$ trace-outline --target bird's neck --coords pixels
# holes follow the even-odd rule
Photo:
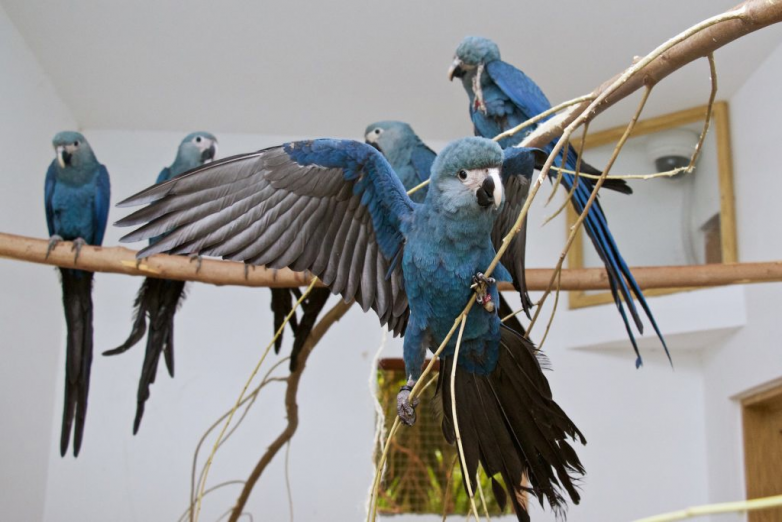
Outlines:
[[[176,177],[186,172],[202,165],[200,157],[196,157],[177,155],[176,159],[169,168],[171,178]]]
[[[416,220],[418,232],[429,237],[444,238],[461,249],[470,250],[484,247],[490,236],[496,215],[491,210],[479,209],[474,211],[459,210],[455,211],[438,205],[427,204],[421,207]]]
[[[94,177],[99,165],[96,161],[83,161],[76,165],[68,165],[64,168],[62,168],[57,165],[57,177],[59,181],[69,185],[81,185],[90,182]]]

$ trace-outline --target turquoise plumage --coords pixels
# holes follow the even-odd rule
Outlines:
[[[70,131],[57,133],[52,142],[57,157],[51,163],[46,175],[44,200],[47,223],[50,239],[49,252],[62,240],[73,241],[77,259],[82,244],[101,246],[107,222],[110,196],[110,185],[108,171],[98,161],[89,144],[81,133]],[[73,454],[78,456],[82,443],[86,417],[93,347],[93,308],[91,294],[93,273],[80,270],[60,269],[63,292],[63,302],[67,328],[64,406],[60,444],[60,450],[62,457],[68,451],[72,427],[74,435]]]
[[[499,145],[482,138],[467,138],[448,145],[434,160],[428,194],[422,203],[412,202],[388,161],[375,149],[363,143],[335,140],[295,142],[214,162],[173,180],[144,190],[120,205],[149,204],[117,223],[122,226],[142,225],[121,240],[134,241],[165,234],[162,239],[139,252],[140,257],[160,252],[212,255],[280,269],[309,270],[347,301],[354,300],[365,310],[372,308],[394,333],[404,333],[404,360],[411,381],[399,391],[399,416],[407,423],[415,422],[414,405],[407,400],[412,383],[419,375],[426,351],[436,349],[472,295],[471,286],[475,280],[488,296],[472,309],[466,323],[456,377],[457,408],[467,464],[466,477],[472,482],[479,462],[490,476],[502,475],[519,520],[528,520],[524,495],[528,491],[560,512],[565,507],[564,492],[576,503],[581,500],[574,481],[584,470],[568,439],[586,443],[580,431],[554,401],[533,346],[517,332],[502,326],[494,304],[499,296],[494,282],[480,275],[495,255],[491,229],[505,204],[516,208],[526,194],[519,190],[505,191],[511,177],[529,178],[535,163],[533,150],[516,148],[512,163],[520,172],[500,174],[505,157]],[[450,404],[449,385],[456,338],[452,339],[442,357],[438,396],[445,406]],[[454,425],[450,407],[442,407],[445,439],[454,442]],[[496,279],[510,279],[510,273],[500,264],[495,271]]]

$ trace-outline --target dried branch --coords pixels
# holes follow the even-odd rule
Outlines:
[[[204,468],[202,481],[200,490],[196,499],[195,518],[196,522],[199,516],[204,489],[206,485],[206,480],[215,455],[232,420],[235,413],[242,403],[248,389],[263,363],[271,348],[282,333],[287,324],[297,309],[308,295],[318,281],[316,277],[312,282],[307,289],[297,301],[286,316],[274,335],[272,339],[266,347],[261,357],[248,378],[235,404],[229,414],[213,446]]]
[[[778,495],[769,497],[733,502],[715,504],[693,507],[670,513],[637,520],[636,522],[673,522],[690,518],[707,515],[731,513],[736,512],[744,512],[767,509],[782,506],[782,495]]]
[[[547,121],[533,132],[522,142],[522,146],[533,147],[543,146],[562,134],[565,128],[582,116],[592,119],[600,113],[645,85],[653,85],[690,62],[706,57],[725,45],[752,32],[782,21],[782,0],[747,0],[725,13],[697,25],[687,34],[643,65],[643,74],[638,74],[623,79],[624,73],[618,75],[602,84],[591,93],[597,103],[586,101]],[[601,96],[610,89],[610,95]],[[619,85],[612,88],[620,80]]]
[[[0,233],[0,258],[4,258],[105,273],[116,273],[137,276],[167,278],[226,286],[239,286],[285,288],[309,286],[314,278],[303,273],[282,269],[276,271],[259,267],[245,275],[246,265],[236,262],[204,259],[201,270],[196,273],[195,267],[186,256],[156,255],[146,259],[141,263],[142,269],[135,269],[135,251],[120,247],[98,247],[84,246],[76,264],[70,251],[71,242],[64,242],[45,260],[47,240]],[[721,286],[726,285],[782,281],[782,262],[772,261],[763,263],[740,263],[728,265],[694,265],[630,268],[642,289]],[[610,288],[605,270],[601,268],[562,269],[561,290],[606,290]],[[534,291],[545,291],[554,269],[529,269],[525,271],[528,289]],[[165,266],[165,270],[158,273],[145,272],[144,266]],[[515,291],[510,283],[497,283],[500,291]]]
[[[547,288],[537,304],[535,313],[525,333],[525,337],[529,338],[530,333],[537,320],[542,309],[542,306],[551,291],[559,273],[561,272],[564,261],[577,233],[579,233],[580,228],[596,198],[598,193],[615,162],[620,152],[630,135],[645,105],[652,90],[652,86],[647,86],[640,101],[635,113],[631,119],[623,135],[617,144],[600,178],[595,185],[590,196],[581,213],[575,223],[572,227],[565,246],[562,251]],[[555,308],[552,313],[552,320],[556,310]],[[564,135],[562,140],[567,139]]]
[[[296,362],[296,370],[291,373],[288,378],[285,397],[285,405],[288,422],[286,427],[270,445],[259,461],[246,481],[242,491],[236,502],[228,522],[236,522],[241,515],[252,491],[256,483],[265,469],[282,447],[290,441],[297,429],[299,420],[298,415],[298,406],[296,400],[300,378],[306,366],[307,359],[317,344],[335,322],[339,320],[353,304],[340,301],[328,311],[312,330],[304,344]]]

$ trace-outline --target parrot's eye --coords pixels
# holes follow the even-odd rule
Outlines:
[[[79,145],[79,141],[76,141],[72,144],[76,147],[80,146]]]
[[[381,134],[382,130],[380,128],[376,128],[374,131],[375,134],[377,135]]]
[[[463,169],[459,171],[457,175],[459,178],[459,179],[463,181],[466,180],[468,176],[466,170],[463,170]]]
[[[195,138],[196,143],[200,143],[202,140],[203,139],[199,136]]]

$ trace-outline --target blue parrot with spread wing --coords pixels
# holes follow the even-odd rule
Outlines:
[[[47,256],[60,241],[73,241],[76,263],[83,244],[101,246],[107,223],[110,195],[110,183],[107,168],[99,163],[89,144],[81,133],[69,131],[57,133],[53,140],[56,157],[49,166],[45,180],[45,212],[50,239]],[[93,306],[91,297],[93,272],[60,268],[67,333],[66,344],[66,367],[64,401],[60,446],[61,456],[65,455],[69,446],[72,426],[74,435],[73,454],[78,457],[82,442],[86,417],[93,348]]]
[[[149,328],[145,356],[139,381],[137,396],[137,408],[132,433],[137,434],[143,416],[145,403],[150,395],[150,385],[154,383],[161,354],[163,354],[166,367],[170,376],[174,377],[174,316],[185,294],[185,281],[180,281],[152,278],[145,278],[135,300],[135,317],[130,335],[120,347],[102,353],[108,356],[115,355],[125,352],[141,340],[147,331],[147,320],[149,320]],[[214,135],[206,132],[194,132],[185,137],[180,144],[174,161],[170,166],[163,169],[157,177],[156,183],[162,183],[213,160],[217,151],[217,140]],[[151,244],[158,241],[160,237],[150,239]]]
[[[408,191],[429,179],[431,169],[437,154],[425,144],[407,123],[398,121],[381,121],[369,125],[365,130],[365,141],[380,151],[386,158]],[[504,151],[503,172],[512,175],[506,177],[505,184],[508,191],[513,193],[512,200],[518,203],[518,207],[506,206],[492,229],[492,241],[498,247],[504,236],[513,224],[523,205],[530,187],[532,171],[527,162],[530,156],[526,150],[519,153],[512,147]],[[528,318],[532,303],[527,290],[524,270],[527,227],[525,222],[520,231],[514,238],[502,261],[511,273],[515,287],[520,293],[522,307]],[[500,295],[500,317],[509,317],[506,321],[507,325],[518,332],[523,332],[523,328],[505,299]],[[425,186],[411,195],[411,199],[422,203],[428,190]],[[545,157],[541,151],[533,153],[541,167]]]
[[[354,299],[365,311],[372,308],[391,331],[404,335],[404,358],[409,381],[399,392],[398,413],[407,424],[416,419],[409,395],[413,382],[420,377],[425,352],[439,345],[472,295],[471,285],[477,284],[479,304],[467,316],[456,374],[456,405],[466,461],[465,478],[474,484],[479,461],[489,476],[502,475],[519,520],[529,520],[524,493],[529,492],[559,511],[565,508],[564,492],[576,503],[581,499],[574,482],[585,471],[568,439],[585,443],[583,435],[554,400],[533,345],[518,333],[502,325],[494,305],[499,295],[493,280],[481,274],[496,254],[490,233],[502,209],[518,207],[518,192],[505,190],[511,174],[501,172],[504,151],[497,144],[482,138],[466,138],[449,144],[434,160],[427,197],[421,204],[411,201],[389,163],[378,151],[364,143],[326,139],[290,143],[213,162],[177,178],[137,193],[119,205],[148,205],[116,223],[120,226],[142,225],[121,240],[136,241],[164,235],[162,239],[140,251],[139,257],[159,253],[212,255],[256,265],[310,271],[346,301]],[[438,398],[450,406],[450,380],[456,340],[454,335],[442,355]],[[534,150],[516,149],[512,163],[529,177],[535,164]],[[444,405],[443,430],[447,440],[456,441],[451,407]],[[506,281],[512,276],[499,264],[494,275]],[[507,500],[496,482],[495,493],[502,503]]]
[[[482,37],[468,36],[458,45],[454,60],[448,72],[449,79],[460,78],[469,98],[469,110],[476,135],[492,138],[551,108],[550,103],[536,83],[519,70],[501,60],[499,48],[493,41]],[[613,297],[622,318],[636,354],[636,367],[640,366],[642,361],[630,323],[622,303],[623,299],[639,332],[643,333],[643,325],[636,309],[631,293],[637,298],[659,338],[670,360],[668,348],[642,292],[621,255],[608,226],[607,221],[599,202],[595,201],[587,215],[584,226],[606,268]],[[571,202],[577,212],[582,212],[592,192],[595,183],[581,176],[578,180]],[[627,194],[633,192],[623,180],[605,180],[603,187]],[[533,125],[521,133],[501,140],[500,144],[504,148],[517,144],[537,126]],[[575,170],[577,157],[573,147],[568,150],[565,164],[568,169]],[[563,173],[562,184],[569,192],[574,184],[574,175]],[[601,173],[582,161],[580,171],[590,174]],[[553,151],[555,141],[544,147],[547,152]],[[556,165],[561,166],[561,158],[557,158]]]

